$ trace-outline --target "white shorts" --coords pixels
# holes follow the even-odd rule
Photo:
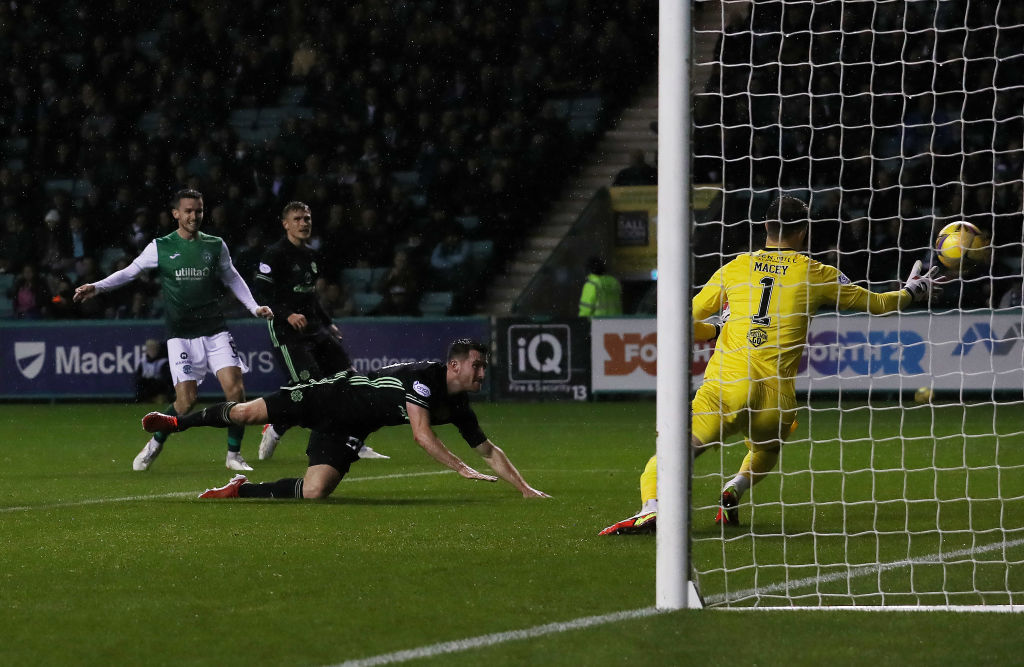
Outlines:
[[[209,371],[215,373],[225,367],[239,367],[244,374],[250,370],[242,357],[238,352],[230,332],[224,331],[211,336],[188,339],[182,338],[171,338],[167,342],[172,379],[175,386],[184,381],[194,381],[200,385]]]

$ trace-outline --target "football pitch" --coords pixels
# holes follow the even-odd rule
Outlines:
[[[942,664],[1017,663],[1020,659],[1019,614],[931,612],[773,611],[743,609],[654,612],[655,542],[653,536],[598,538],[599,529],[637,510],[638,475],[654,447],[654,403],[477,404],[482,426],[535,486],[554,498],[524,501],[509,485],[466,481],[441,468],[415,445],[407,428],[382,429],[368,441],[392,460],[360,462],[327,501],[197,500],[199,491],[226,483],[224,431],[203,428],[174,436],[148,473],[131,472],[131,461],[146,439],[137,421],[151,406],[99,404],[0,404],[0,664],[309,665],[675,665],[699,661],[735,664]],[[829,420],[828,413],[801,414],[805,432],[785,448],[780,473],[755,488],[755,510],[743,499],[740,527],[723,533],[712,523],[722,463],[730,476],[742,457],[743,445],[726,447],[698,459],[694,487],[694,556],[705,597],[722,605],[748,590],[779,591],[786,581],[813,581],[792,593],[829,592],[840,585],[828,579],[843,557],[865,564],[931,557],[941,544],[925,531],[911,540],[894,534],[923,516],[934,526],[936,514],[958,542],[977,547],[1004,541],[999,560],[1022,561],[1024,452],[1018,442],[957,442],[954,432],[971,432],[971,419],[990,432],[1020,431],[1020,414],[949,407],[948,418],[925,419],[924,409],[909,418]],[[257,482],[302,475],[305,432],[289,432],[271,462],[256,461],[259,430],[250,427],[243,448]],[[933,584],[935,571],[897,564],[881,574],[885,589],[899,594]],[[1020,565],[963,573],[982,591],[999,575],[1013,591],[1024,590]],[[469,464],[487,470],[451,427],[437,428],[444,442]],[[813,540],[834,541],[817,549],[818,567],[808,565]],[[843,523],[858,536],[852,545],[834,532]],[[1011,503],[991,501],[993,483]],[[915,502],[895,502],[894,484]],[[901,446],[892,434],[918,434]],[[947,567],[940,578],[956,578],[958,569]],[[892,472],[866,475],[869,464]],[[1013,475],[983,469],[997,463]],[[717,572],[725,561],[734,574]],[[893,535],[867,536],[876,528]]]

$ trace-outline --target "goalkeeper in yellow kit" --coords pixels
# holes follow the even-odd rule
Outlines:
[[[807,241],[809,220],[807,204],[797,198],[785,196],[776,199],[767,210],[765,249],[739,255],[716,272],[692,302],[695,340],[707,340],[719,333],[715,349],[692,404],[691,445],[694,457],[742,432],[748,451],[737,474],[724,486],[716,523],[738,524],[738,502],[745,492],[776,466],[780,448],[795,427],[796,402],[794,383],[812,315],[822,307],[879,314],[893,313],[915,301],[923,301],[945,278],[936,278],[937,266],[922,275],[920,262],[916,262],[903,289],[878,294],[853,284],[837,268],[821,263],[801,253]],[[655,531],[657,512],[657,484],[656,457],[650,459],[641,477],[641,512],[602,530],[601,535],[647,533]],[[702,321],[728,307],[728,318],[720,331]]]

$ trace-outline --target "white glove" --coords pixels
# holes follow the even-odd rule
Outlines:
[[[927,273],[921,275],[922,264],[919,259],[913,266],[910,274],[906,282],[903,287],[911,296],[914,302],[919,302],[926,301],[930,295],[937,295],[941,293],[940,283],[945,282],[945,279],[936,278],[940,268],[936,265],[931,267]]]

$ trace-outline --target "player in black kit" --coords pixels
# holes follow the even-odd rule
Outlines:
[[[143,428],[148,431],[179,431],[196,426],[226,427],[233,424],[281,423],[312,428],[307,453],[309,464],[304,477],[257,484],[249,483],[245,475],[236,475],[226,486],[205,491],[201,498],[248,497],[295,498],[324,498],[331,494],[351,466],[368,435],[383,426],[410,424],[416,442],[434,459],[468,479],[494,482],[499,477],[516,487],[527,498],[550,497],[529,485],[504,453],[483,433],[466,393],[479,391],[486,373],[488,346],[468,339],[458,339],[450,345],[446,362],[411,362],[388,366],[368,377],[346,371],[318,381],[287,387],[272,395],[244,403],[224,402],[185,416],[172,416],[152,411],[143,418]],[[453,423],[469,446],[479,453],[497,476],[486,475],[474,470],[448,449],[433,431],[432,425]]]
[[[255,294],[275,312],[276,319],[268,322],[269,334],[278,360],[289,376],[291,385],[327,377],[351,368],[351,360],[342,343],[342,335],[316,296],[315,286],[321,270],[316,252],[307,245],[312,233],[311,208],[303,202],[292,201],[283,208],[281,221],[286,235],[266,250],[258,266],[253,283]],[[266,423],[263,429],[259,452],[260,460],[270,459],[288,426],[280,423]],[[360,458],[388,458],[365,446],[360,452]]]

